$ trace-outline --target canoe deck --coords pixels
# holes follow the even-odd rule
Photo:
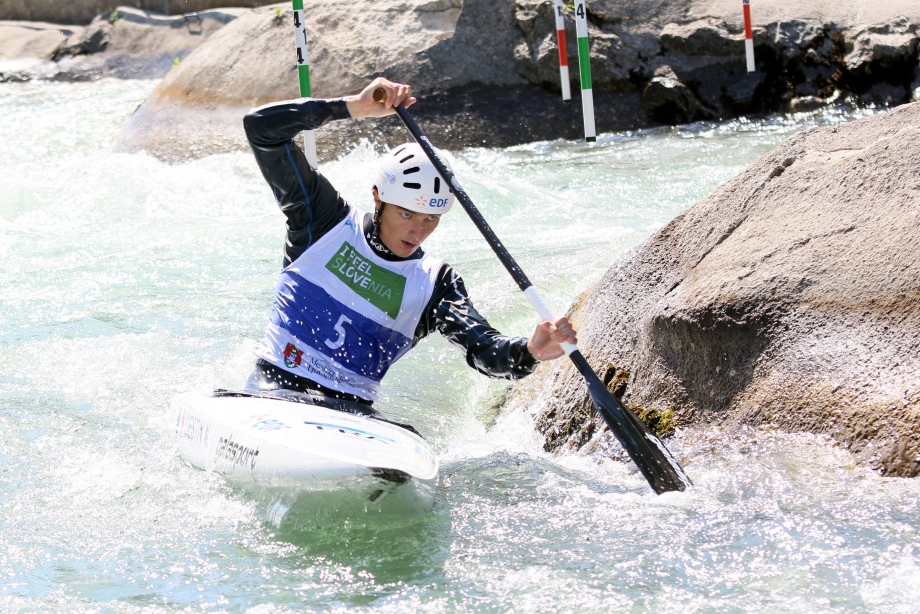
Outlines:
[[[176,432],[180,457],[194,467],[223,474],[231,482],[268,495],[277,503],[275,510],[290,508],[296,499],[298,508],[368,512],[372,511],[404,513],[429,511],[434,503],[439,464],[428,443],[409,426],[393,422],[366,405],[289,391],[251,392],[218,390],[211,394],[193,393],[177,396],[174,402]]]

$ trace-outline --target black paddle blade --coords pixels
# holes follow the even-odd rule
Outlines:
[[[576,367],[584,378],[591,397],[600,414],[657,494],[672,491],[683,491],[692,484],[689,478],[661,441],[635,414],[612,395],[578,350],[569,355]]]

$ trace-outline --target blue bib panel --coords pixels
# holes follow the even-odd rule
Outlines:
[[[323,236],[282,272],[275,294],[273,310],[266,335],[257,352],[259,357],[279,367],[333,389],[376,401],[381,380],[391,365],[411,348],[414,334],[424,308],[431,298],[441,261],[428,257],[409,261],[389,262],[376,255],[363,236],[359,213],[353,209],[343,221]]]

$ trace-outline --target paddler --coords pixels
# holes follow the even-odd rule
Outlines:
[[[265,338],[259,346],[255,369],[246,384],[247,390],[287,389],[318,392],[336,398],[371,404],[377,400],[381,381],[391,365],[435,329],[464,352],[469,365],[486,376],[515,380],[532,373],[539,361],[553,360],[564,355],[560,342],[577,343],[576,333],[566,317],[540,323],[529,339],[501,335],[477,312],[458,273],[449,265],[425,253],[421,247],[456,200],[418,144],[399,145],[381,158],[373,180],[374,213],[363,214],[345,202],[325,176],[310,167],[301,149],[294,142],[294,136],[335,120],[387,116],[401,103],[407,107],[416,102],[408,86],[378,78],[357,94],[336,99],[306,98],[273,103],[250,110],[244,118],[244,127],[254,155],[287,220],[284,261]],[[383,87],[387,100],[375,102],[374,91]]]

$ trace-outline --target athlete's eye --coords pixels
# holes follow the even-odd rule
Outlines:
[[[403,211],[405,212],[401,212],[402,217],[407,220],[410,219],[411,219],[412,215],[410,212]]]
[[[426,217],[427,221],[432,222],[437,221],[438,217],[438,216],[433,214]]]

